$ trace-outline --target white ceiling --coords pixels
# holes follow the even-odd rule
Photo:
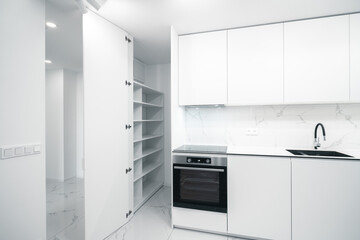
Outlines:
[[[99,14],[121,27],[135,37],[135,56],[148,64],[165,63],[170,63],[170,26],[173,25],[179,34],[183,34],[245,26],[300,19],[354,12],[360,12],[360,0],[108,0],[99,11]]]
[[[53,64],[46,64],[46,69],[63,68],[70,69],[76,71],[82,71],[82,15],[74,1],[75,0],[46,0],[46,21],[50,21],[57,24],[57,28],[54,29],[46,28],[46,59],[52,60]]]
[[[360,12],[360,0],[107,0],[98,13],[102,16],[125,30],[135,38],[135,57],[148,64],[170,63],[170,26],[173,25],[179,34],[184,34],[253,25],[332,15],[356,12]],[[55,19],[59,26],[57,30],[46,30],[47,43],[46,50],[47,57],[57,59],[63,67],[80,69],[82,65],[81,17],[74,0],[47,0],[46,19]]]

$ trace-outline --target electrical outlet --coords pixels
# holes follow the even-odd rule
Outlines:
[[[258,136],[258,129],[256,128],[249,128],[247,129],[246,130],[245,135],[248,136]]]

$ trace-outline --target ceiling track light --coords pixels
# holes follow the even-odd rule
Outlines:
[[[52,61],[50,60],[45,60],[44,62],[47,64],[52,64]]]
[[[56,28],[57,26],[55,23],[51,22],[46,22],[46,27],[51,28]]]

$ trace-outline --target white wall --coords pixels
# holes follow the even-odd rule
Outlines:
[[[211,144],[264,147],[281,148],[313,148],[314,127],[319,122],[324,124],[326,131],[326,142],[320,137],[321,149],[351,150],[360,148],[360,104],[342,104],[340,105],[299,105],[277,106],[258,106],[236,107],[212,108],[186,108],[185,118],[186,128],[185,126],[186,138],[184,143],[191,144]],[[245,132],[247,128],[258,128],[258,136],[246,136]],[[318,134],[321,136],[320,129]]]
[[[171,126],[170,128],[171,120],[171,103],[170,74],[170,64],[160,64],[156,65],[146,65],[145,70],[145,84],[154,88],[164,93],[164,162],[165,180],[164,184],[167,186],[170,186],[170,182],[171,152]]]
[[[80,73],[77,76],[77,89],[76,112],[77,110],[76,119],[77,123],[76,124],[76,129],[77,135],[76,139],[77,143],[76,142],[77,150],[76,171],[76,176],[79,178],[83,178],[84,174],[83,166],[84,158],[84,90],[83,75],[84,74]]]
[[[64,79],[64,72],[61,68],[57,70],[47,70],[46,73],[46,178],[62,181],[64,180]]]
[[[185,118],[184,107],[179,107],[179,94],[178,90],[179,82],[179,71],[178,67],[179,63],[179,38],[177,33],[174,27],[172,25],[171,30],[171,150],[172,150],[184,144],[185,142]]]
[[[46,147],[46,174],[47,178],[62,181],[77,176],[77,164],[78,160],[77,137],[78,132],[77,127],[77,118],[82,116],[77,111],[77,96],[78,74],[73,71],[65,69],[60,69],[56,70],[47,70],[46,73]],[[80,140],[84,134],[80,132],[81,136],[79,136]],[[80,170],[82,171],[82,166]]]
[[[71,178],[76,177],[77,169],[76,171],[77,163],[77,127],[77,91],[77,73],[66,69],[64,72],[64,134],[64,178],[67,179]]]
[[[17,144],[40,143],[42,147],[41,154],[9,159],[0,161],[0,239],[31,239],[38,240],[46,238],[46,221],[45,172],[45,71],[44,63],[45,52],[44,0],[8,0],[0,2],[0,30],[1,34],[0,43],[0,140],[0,146]]]

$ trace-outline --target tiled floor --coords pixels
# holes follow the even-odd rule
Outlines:
[[[235,238],[218,235],[180,229],[172,229],[170,223],[170,188],[164,187],[157,192],[143,207],[136,212],[131,221],[109,236],[106,240],[240,240],[239,238]],[[48,230],[47,235],[49,240],[84,240],[84,211],[83,202],[84,198],[83,189],[83,181],[78,179],[71,179],[64,183],[48,182],[47,187],[48,194],[47,205],[48,209],[47,218]]]
[[[106,239],[107,240],[241,240],[238,238],[233,238],[214,234],[210,234],[199,232],[180,229],[172,229],[170,223],[170,202],[171,198],[170,193],[170,188],[164,187],[153,196],[134,216],[131,221]]]
[[[47,180],[47,221],[47,240],[84,240],[84,185],[82,179],[73,178],[65,181],[66,182],[60,182],[51,180]]]

